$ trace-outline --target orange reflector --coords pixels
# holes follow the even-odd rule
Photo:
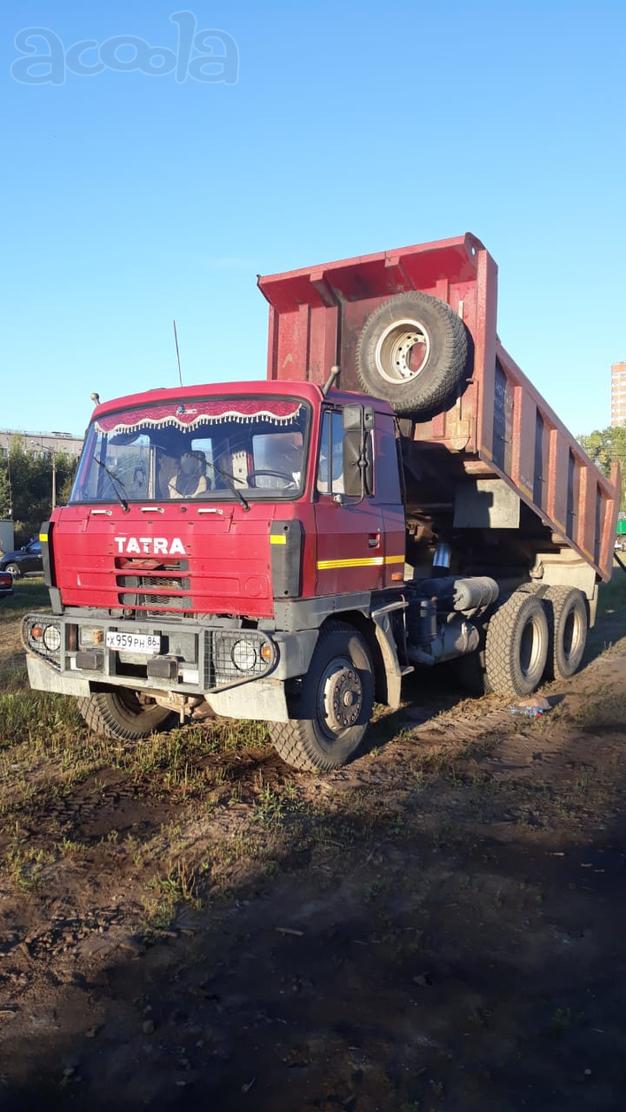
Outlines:
[[[403,573],[397,572],[395,572],[391,574],[391,580],[394,581],[402,581],[404,577]]]
[[[260,648],[260,655],[262,660],[266,663],[270,663],[273,658],[273,651],[272,646],[268,641],[263,642]]]
[[[34,625],[31,629],[31,637],[35,640],[41,640],[43,636],[43,628],[39,625]]]

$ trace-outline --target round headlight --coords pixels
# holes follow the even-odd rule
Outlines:
[[[254,646],[251,642],[242,639],[237,641],[233,646],[231,652],[231,658],[236,668],[241,671],[253,671],[257,658]]]
[[[53,652],[58,651],[61,645],[61,633],[59,628],[54,625],[49,625],[44,628],[43,635],[43,641],[44,645],[48,651]]]

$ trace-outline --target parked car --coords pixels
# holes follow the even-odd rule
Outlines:
[[[28,572],[43,571],[43,564],[41,550],[41,543],[37,540],[33,540],[18,550],[4,554],[0,560],[0,572],[8,572],[15,580]]]
[[[13,577],[7,572],[0,572],[0,599],[13,593]]]

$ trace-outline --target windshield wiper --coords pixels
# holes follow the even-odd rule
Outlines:
[[[249,504],[243,495],[240,489],[235,485],[237,481],[233,475],[217,466],[213,463],[209,463],[207,465],[226,480],[231,490],[240,501],[245,510],[249,510],[250,508]]]
[[[105,472],[109,478],[115,494],[123,508],[127,513],[129,510],[129,505],[127,500],[117,487],[121,487],[125,491],[125,487],[121,480],[117,477],[113,471],[108,468],[106,464],[94,454],[92,457],[95,461]]]

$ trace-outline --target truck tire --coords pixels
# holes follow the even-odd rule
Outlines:
[[[397,414],[426,419],[448,407],[471,372],[471,337],[461,319],[441,300],[417,291],[397,294],[381,304],[366,320],[359,337],[356,352],[356,370],[362,388],[368,393],[388,401]]]
[[[123,741],[139,740],[154,732],[170,728],[178,720],[176,715],[155,703],[142,704],[136,692],[122,688],[118,691],[110,692],[100,692],[78,700],[79,711],[91,731],[100,736]]]
[[[296,712],[301,716],[285,722],[270,723],[270,734],[274,747],[281,758],[295,769],[306,771],[330,771],[344,765],[354,756],[362,742],[373,710],[374,690],[372,659],[366,642],[359,632],[345,623],[331,621],[323,627],[307,674],[303,678]]]
[[[562,679],[570,677],[579,669],[584,653],[588,629],[587,608],[585,598],[579,590],[562,586],[552,586],[546,591],[543,597],[548,621],[549,643],[546,676],[551,679]]]
[[[497,694],[512,696],[525,696],[531,694],[541,682],[546,665],[549,639],[546,612],[541,600],[534,595],[523,591],[517,591],[501,606],[497,609],[490,619],[486,641],[486,674],[491,690]]]

